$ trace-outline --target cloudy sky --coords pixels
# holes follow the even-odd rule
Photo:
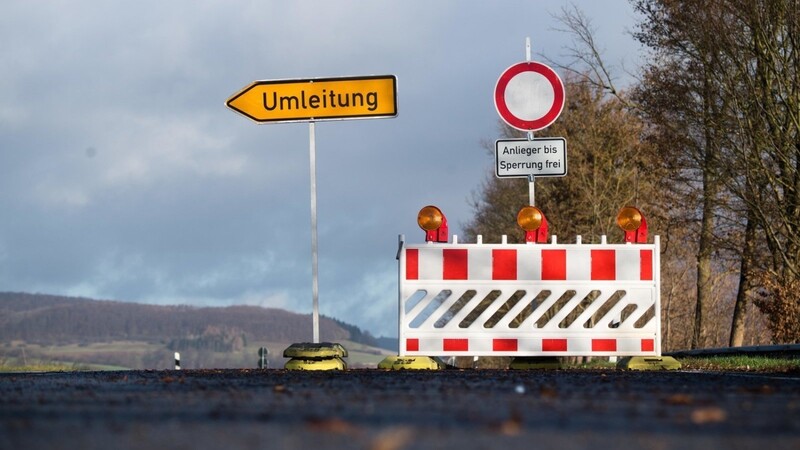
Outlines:
[[[0,291],[21,291],[149,303],[218,306],[252,304],[306,313],[311,311],[309,128],[305,123],[257,125],[225,107],[226,99],[254,80],[394,74],[398,80],[398,117],[389,119],[319,122],[316,127],[320,311],[380,335],[397,335],[397,269],[395,257],[399,233],[414,243],[425,237],[416,224],[416,213],[425,204],[437,204],[447,215],[453,235],[472,217],[468,201],[492,170],[493,159],[480,144],[500,137],[492,90],[502,70],[525,59],[525,37],[531,37],[534,60],[549,59],[565,63],[570,36],[559,32],[552,16],[569,3],[558,0],[500,1],[148,1],[128,2],[4,0],[0,6]],[[639,47],[630,36],[636,18],[626,0],[583,0],[572,2],[591,18],[600,47],[622,81],[638,64]]]

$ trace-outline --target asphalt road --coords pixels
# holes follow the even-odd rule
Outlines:
[[[0,449],[224,449],[432,449],[436,448],[485,449],[535,448],[550,449],[626,448],[735,449],[741,448],[800,449],[800,374],[590,371],[502,371],[488,370],[404,371],[352,370],[344,372],[292,372],[281,370],[186,370],[21,374],[0,374]]]

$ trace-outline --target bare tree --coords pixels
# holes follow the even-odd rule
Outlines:
[[[800,95],[798,40],[800,13],[797,0],[748,0],[672,1],[636,1],[635,7],[644,17],[637,38],[654,52],[637,95],[639,104],[649,120],[667,140],[686,133],[687,170],[699,174],[699,184],[702,188],[702,220],[698,258],[698,301],[694,345],[701,343],[699,336],[716,250],[727,245],[739,258],[739,286],[732,322],[730,343],[735,346],[742,342],[748,296],[756,280],[762,286],[757,304],[769,317],[774,340],[790,341],[800,339],[800,323],[791,318],[800,316],[800,303],[795,289],[786,289],[800,280],[800,146],[798,134]],[[769,257],[765,260],[760,256],[765,248]],[[727,215],[734,218],[726,222],[720,218]],[[738,249],[731,245],[738,239]]]
[[[732,101],[729,115],[732,119],[729,146],[725,149],[730,165],[729,187],[747,207],[749,220],[753,221],[761,231],[771,257],[766,268],[755,277],[763,288],[755,304],[767,314],[775,342],[796,342],[800,340],[800,297],[796,288],[800,283],[800,132],[800,1],[796,0],[720,1],[720,17],[715,26],[720,32],[720,63],[727,69],[714,73]]]
[[[724,293],[713,288],[715,280],[738,267],[740,273],[729,343],[739,346],[743,339],[750,288],[758,260],[755,256],[764,248],[750,240],[755,229],[746,205],[736,198],[727,187],[731,164],[723,158],[729,141],[731,99],[719,75],[731,72],[720,66],[720,49],[719,30],[709,26],[720,18],[718,2],[677,1],[637,2],[633,6],[643,17],[636,38],[652,50],[650,61],[641,74],[633,96],[621,94],[594,38],[595,31],[589,19],[576,7],[564,7],[557,18],[565,32],[573,36],[573,44],[567,48],[571,62],[558,66],[613,96],[644,119],[647,138],[659,152],[659,162],[668,178],[661,184],[670,212],[665,214],[672,226],[664,229],[668,237],[679,240],[696,239],[695,266],[694,321],[690,346],[695,347],[706,345],[706,308]],[[676,275],[685,271],[685,265],[678,255],[665,253],[665,268]],[[713,317],[715,329],[719,317]]]

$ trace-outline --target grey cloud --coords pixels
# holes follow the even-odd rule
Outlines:
[[[254,80],[380,74],[397,75],[399,116],[392,119],[327,122],[316,124],[320,261],[320,299],[322,312],[379,334],[396,332],[396,250],[398,233],[416,242],[423,237],[414,220],[419,207],[435,202],[448,214],[453,234],[470,215],[468,199],[493,163],[479,142],[496,138],[498,118],[491,97],[499,72],[524,57],[524,38],[531,35],[535,51],[557,58],[566,42],[548,14],[560,4],[526,1],[282,2],[175,2],[101,3],[78,0],[70,3],[5,1],[0,19],[0,174],[0,284],[3,290],[33,291],[155,303],[189,302],[206,305],[256,304],[306,312],[311,310],[308,139],[307,124],[257,125],[224,108],[226,98]],[[613,62],[636,52],[625,32],[633,23],[626,0],[615,0],[613,7],[606,2],[577,2],[593,18]]]

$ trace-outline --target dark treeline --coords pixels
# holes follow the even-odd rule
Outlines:
[[[325,319],[332,320],[335,324],[348,332],[350,340],[374,347],[381,347],[380,341],[367,331],[361,329],[353,325],[348,324],[337,319],[321,317]],[[388,348],[396,348],[396,344],[395,346]]]
[[[0,293],[0,341],[22,340],[29,343],[48,345],[120,340],[133,340],[169,344],[177,349],[200,345],[204,342],[239,348],[249,341],[294,342],[306,342],[311,340],[312,329],[310,316],[292,313],[284,310],[251,306],[205,307],[152,305],[35,294]],[[321,339],[331,341],[352,340],[370,345],[374,345],[374,338],[356,327],[324,317],[320,320]]]

